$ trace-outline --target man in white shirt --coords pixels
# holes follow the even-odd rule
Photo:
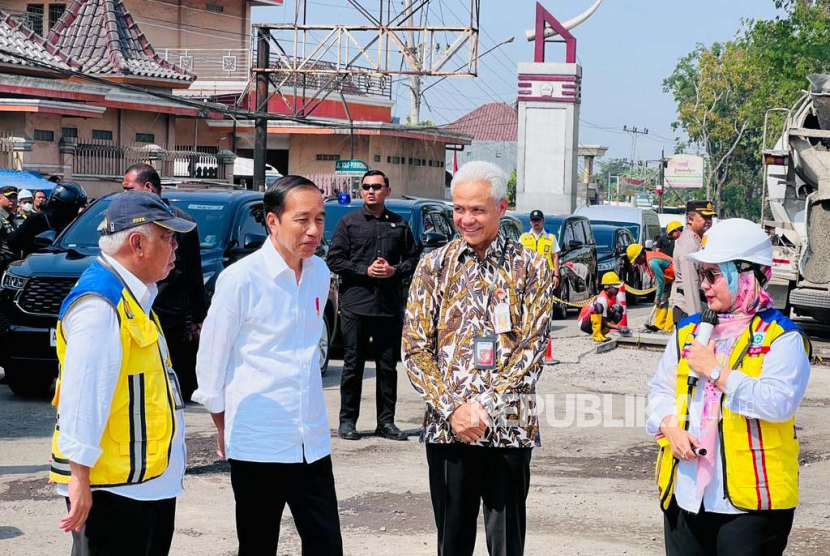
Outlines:
[[[115,196],[107,209],[100,242],[102,254],[81,277],[64,302],[59,316],[57,347],[61,370],[56,388],[57,424],[53,439],[50,479],[57,484],[57,493],[66,498],[69,511],[61,520],[60,527],[73,535],[73,555],[167,555],[173,538],[176,497],[181,493],[185,471],[184,406],[167,353],[167,347],[151,308],[157,291],[155,283],[165,278],[173,267],[176,246],[175,233],[192,231],[196,224],[176,217],[164,203],[152,194],[132,192]]]
[[[277,554],[282,512],[288,503],[303,545],[303,553],[319,556],[343,554],[336,495],[330,453],[330,432],[322,389],[318,345],[323,329],[323,312],[330,284],[330,273],[324,262],[314,255],[324,231],[324,206],[321,191],[309,180],[296,176],[286,176],[276,181],[264,194],[264,211],[269,237],[260,250],[229,267],[219,277],[212,303],[203,327],[197,361],[198,388],[191,399],[207,407],[218,430],[219,456],[229,458],[235,501],[239,556]]]

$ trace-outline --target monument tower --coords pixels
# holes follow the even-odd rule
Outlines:
[[[537,209],[547,214],[570,214],[576,209],[578,138],[582,70],[576,59],[576,39],[570,31],[589,18],[598,8],[602,0],[597,1],[583,14],[562,24],[537,1],[535,29],[526,32],[527,40],[535,43],[533,63],[519,63],[518,68],[518,90],[519,114],[516,209],[522,213]],[[566,49],[565,63],[550,63],[545,60],[545,46],[547,42],[564,42]]]

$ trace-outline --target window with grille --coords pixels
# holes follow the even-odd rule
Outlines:
[[[146,143],[155,143],[155,139],[154,134],[148,133],[136,133],[135,138],[135,142]]]
[[[212,3],[206,3],[206,11],[217,13],[223,13],[224,11],[224,6],[218,4]]]
[[[374,162],[376,163],[380,163],[381,161],[381,156],[379,155],[374,155]]]
[[[319,161],[339,161],[340,159],[340,155],[338,154],[317,154],[316,156],[316,160]]]
[[[44,4],[27,4],[26,9],[26,25],[39,35],[44,36]]]
[[[54,142],[54,132],[49,130],[40,130],[34,129],[34,140],[37,141]]]
[[[111,141],[113,138],[113,132],[108,130],[92,130],[92,139],[100,140],[104,140]]]
[[[53,27],[59,20],[66,10],[66,4],[49,4],[49,29],[51,30]]]
[[[78,132],[77,128],[71,127],[63,127],[61,131],[63,137],[66,138],[77,138],[78,136]]]

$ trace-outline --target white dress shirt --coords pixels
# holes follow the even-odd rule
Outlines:
[[[229,267],[219,276],[209,312],[203,326],[197,360],[198,389],[191,398],[213,413],[225,412],[225,449],[227,458],[244,461],[288,463],[313,462],[330,455],[330,432],[323,394],[318,345],[323,331],[323,315],[330,284],[330,273],[324,262],[316,256],[303,260],[299,284],[293,270],[289,268],[269,239],[261,249]]]
[[[75,303],[64,315],[62,322],[66,346],[58,410],[60,429],[58,448],[70,461],[92,468],[102,454],[100,439],[105,429],[122,362],[122,348],[118,315],[112,305],[99,296],[88,296]],[[168,466],[161,476],[140,484],[94,489],[107,491],[132,499],[144,501],[174,498],[182,492],[186,458],[186,449],[184,441],[184,414],[182,410],[176,410],[176,427]],[[157,293],[156,284],[146,285],[113,258],[102,253],[101,257],[115,269],[148,316]],[[57,484],[57,493],[62,496],[68,496],[67,485]],[[165,356],[168,350],[164,340],[160,338],[160,343]]]
[[[795,413],[806,391],[811,369],[801,335],[797,332],[789,332],[777,338],[764,358],[762,375],[758,378],[753,378],[739,371],[732,371],[727,380],[726,387],[727,401],[723,404],[731,411],[748,417],[774,422],[788,421]],[[698,464],[696,460],[679,461],[674,495],[680,508],[697,514],[702,504],[707,512],[726,514],[744,513],[732,505],[724,496],[722,462],[720,438],[716,436],[716,472],[702,494],[698,496],[696,487]],[[676,396],[677,342],[675,333],[670,340],[654,376],[649,384],[647,434],[656,435],[664,418],[676,414]],[[699,439],[702,410],[704,406],[705,380],[702,376],[689,407],[689,423],[688,432]]]

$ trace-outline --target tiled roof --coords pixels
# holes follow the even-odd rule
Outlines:
[[[57,24],[53,26],[46,39],[48,43],[80,61],[84,72],[101,76],[130,76],[174,80],[189,82],[194,80],[195,76],[181,68],[164,60],[159,57],[121,0],[74,0]]]
[[[509,104],[502,102],[494,102],[479,107],[446,127],[447,130],[472,136],[477,141],[491,141],[516,142],[518,138],[518,115],[516,110]]]
[[[30,29],[14,19],[7,13],[0,10],[0,63],[32,68],[44,72],[44,68],[7,53],[15,54],[63,69],[78,67],[78,63],[72,60]]]

